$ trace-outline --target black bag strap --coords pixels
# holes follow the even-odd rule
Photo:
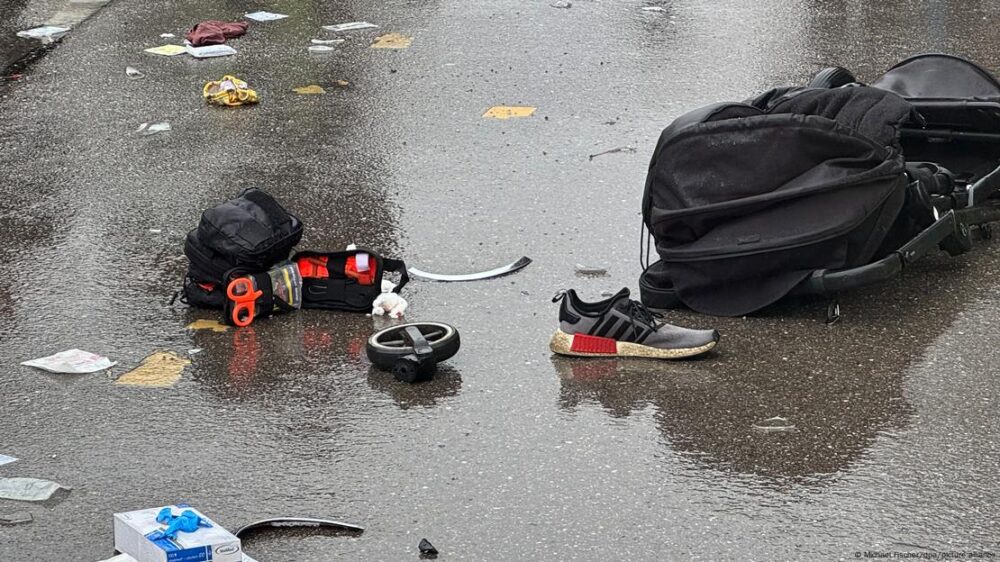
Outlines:
[[[401,276],[399,284],[397,284],[393,290],[393,292],[398,293],[409,282],[410,278],[408,274],[405,262],[402,260],[387,258],[382,258],[383,269],[386,271],[392,271],[400,273]]]

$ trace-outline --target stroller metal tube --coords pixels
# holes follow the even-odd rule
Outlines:
[[[924,129],[902,128],[900,130],[903,137],[918,137],[932,139],[962,140],[982,142],[1000,143],[1000,134],[975,132],[959,131],[947,129]]]
[[[1000,221],[1000,206],[992,204],[964,208],[956,211],[956,214],[960,221],[968,225],[980,225],[992,222]]]
[[[904,267],[938,248],[939,244],[955,232],[958,222],[954,211],[949,211],[934,223],[925,229],[898,250],[880,260],[852,269],[834,271],[818,270],[791,291],[792,295],[830,294],[888,281],[900,275]]]

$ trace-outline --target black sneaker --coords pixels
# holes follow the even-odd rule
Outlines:
[[[561,291],[553,298],[553,302],[562,301],[560,308],[560,328],[552,336],[550,347],[553,352],[564,355],[595,357],[637,357],[670,359],[690,357],[702,354],[714,348],[720,337],[716,330],[697,330],[683,328],[660,322],[661,315],[652,312],[639,302],[629,299],[630,291],[624,287],[618,294],[600,302],[590,303],[581,300],[574,290]]]

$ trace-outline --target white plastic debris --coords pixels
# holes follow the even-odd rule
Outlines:
[[[168,132],[172,130],[172,127],[169,122],[161,122],[152,124],[144,123],[140,125],[136,132],[141,134],[147,136],[163,132]]]
[[[287,15],[263,11],[259,11],[251,13],[245,14],[246,18],[256,21],[261,22],[273,21],[283,19],[288,17]]]
[[[49,499],[58,489],[69,489],[57,483],[46,480],[31,478],[0,478],[0,498],[21,501],[43,501]]]
[[[223,44],[221,45],[209,45],[200,47],[186,46],[186,50],[192,57],[199,58],[209,58],[227,56],[238,54],[234,48]]]
[[[11,456],[0,454],[0,466],[14,462],[18,460],[17,458]]]
[[[203,349],[201,348],[194,348],[187,351],[188,355],[194,355],[199,353],[203,351]]]
[[[119,554],[119,555],[97,562],[137,562],[137,560],[126,554]],[[242,557],[242,562],[259,562],[243,552]]]
[[[129,66],[127,66],[125,70],[126,76],[132,79],[139,79],[144,77],[144,74],[136,68]]]
[[[310,43],[317,45],[340,44],[345,42],[345,39],[332,39],[328,40],[312,39]]]
[[[17,36],[24,38],[47,40],[51,41],[67,33],[71,29],[57,26],[42,26],[35,28],[18,32],[17,31]]]
[[[310,45],[307,50],[313,53],[326,53],[335,51],[335,48],[327,45]]]
[[[174,38],[175,36],[175,34],[171,33],[163,33],[159,36],[162,38]]]
[[[75,374],[82,374],[91,373],[107,369],[116,364],[105,357],[77,349],[71,349],[46,357],[22,362],[21,365],[37,368],[54,373]]]
[[[644,7],[643,6],[642,11],[653,12],[666,12],[665,8],[658,6],[647,6],[649,7]]]
[[[97,562],[136,562],[134,558],[125,554],[120,554],[109,558]]]
[[[789,423],[787,419],[779,416],[775,416],[754,424],[752,426],[754,430],[767,433],[772,432],[782,432],[795,431],[796,429],[795,425]]]
[[[357,22],[352,22],[333,25],[323,26],[324,30],[336,32],[341,32],[366,29],[378,28],[378,26],[374,24],[362,21],[355,21]]]

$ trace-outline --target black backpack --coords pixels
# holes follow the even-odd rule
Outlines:
[[[683,306],[711,315],[739,317],[778,301],[818,270],[835,271],[859,267],[882,258],[900,246],[888,243],[907,196],[909,184],[898,139],[900,125],[913,115],[913,106],[894,93],[863,86],[831,89],[776,90],[761,96],[751,104],[717,104],[681,116],[662,133],[650,165],[643,201],[643,220],[653,237],[660,260],[646,269],[640,280],[643,304],[655,308]]]
[[[184,251],[190,262],[183,289],[184,302],[197,307],[221,309],[225,307],[226,272],[236,269],[253,272],[262,272],[288,257],[291,250],[301,239],[303,228],[301,221],[282,207],[269,194],[254,188],[245,190],[236,198],[204,211],[198,227],[187,234]]]

